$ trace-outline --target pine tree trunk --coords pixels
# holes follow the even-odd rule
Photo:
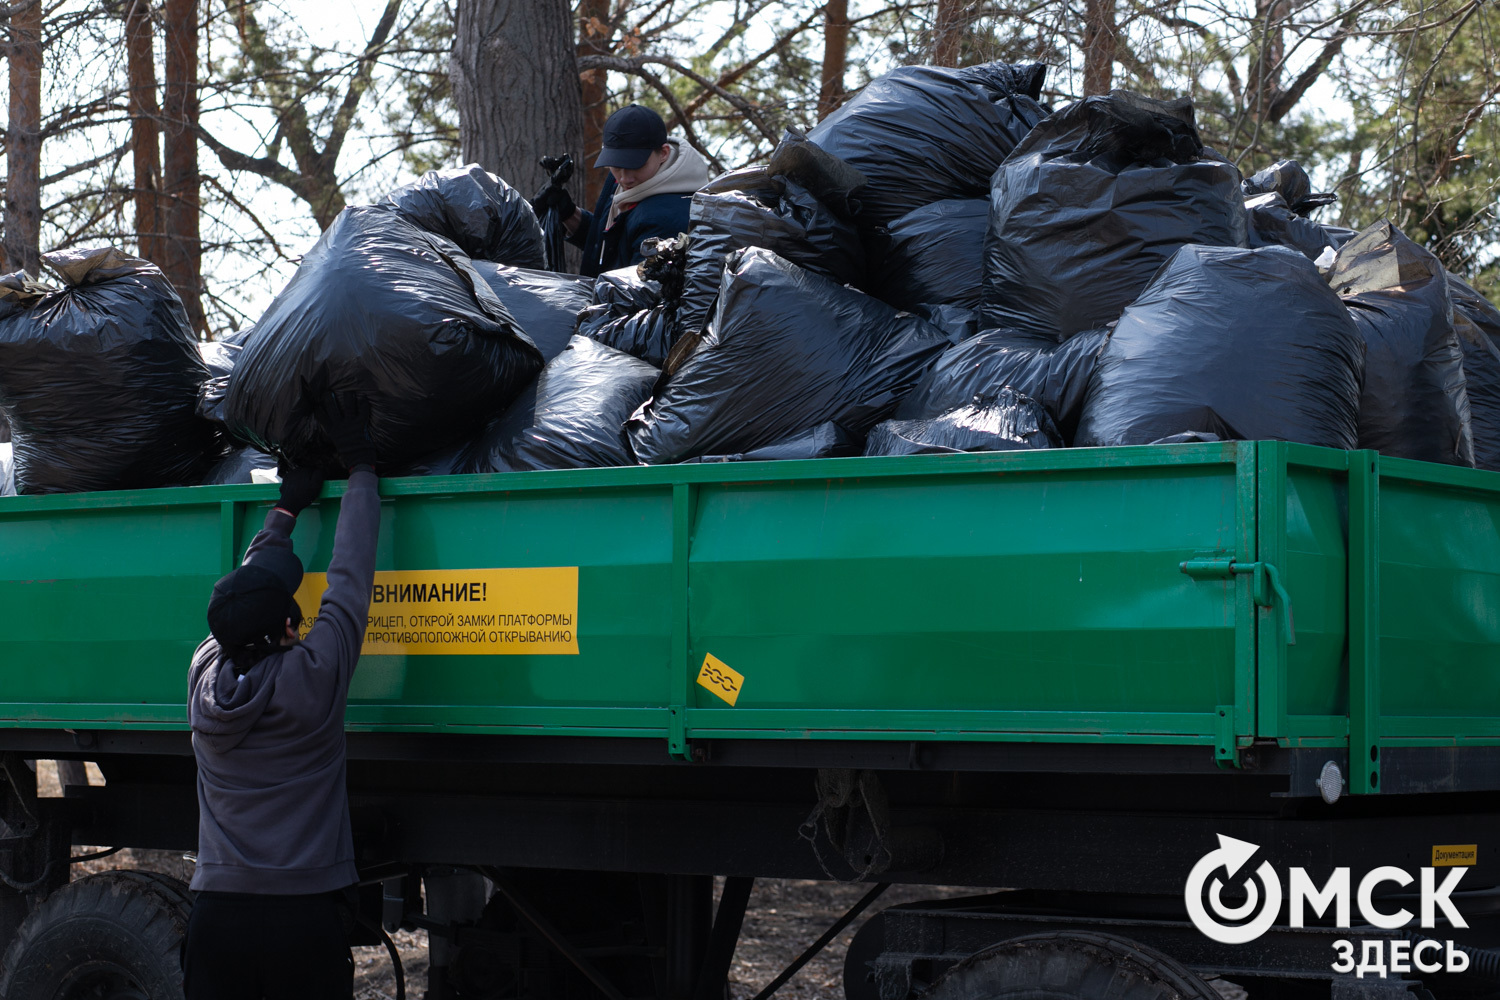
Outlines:
[[[9,115],[6,154],[7,171],[4,216],[4,241],[5,267],[7,271],[23,270],[32,275],[38,275],[40,264],[39,241],[40,219],[40,116],[42,61],[41,34],[41,4],[38,0],[13,9],[10,17],[8,45],[9,81]]]
[[[165,0],[165,82],[163,99],[164,139],[163,185],[164,201],[164,223],[163,270],[182,299],[190,321],[200,336],[206,335],[206,323],[201,302],[201,246],[199,233],[200,183],[197,158],[198,84],[198,21],[196,0]]]
[[[150,0],[129,0],[125,16],[129,94],[128,109],[131,117],[134,176],[134,202],[139,256],[159,264],[163,261],[162,247],[163,220],[160,208],[161,178],[158,119],[160,112],[157,100],[154,54],[154,32],[151,17]]]
[[[1084,31],[1084,58],[1083,91],[1084,96],[1107,94],[1111,90],[1117,41],[1116,0],[1086,0]]]
[[[845,76],[849,30],[848,5],[847,0],[829,0],[825,3],[824,52],[822,65],[817,118],[821,120],[839,108],[845,99]]]
[[[545,183],[546,177],[538,161],[545,155],[569,154],[581,163],[583,152],[582,104],[571,6],[568,0],[458,0],[450,70],[454,99],[460,116],[460,138],[463,157],[502,177],[529,197]]]
[[[600,195],[606,173],[603,169],[594,169],[592,165],[601,150],[603,129],[608,116],[607,72],[601,69],[581,72],[582,140],[583,161],[579,165],[576,176],[583,176],[583,206],[591,209]],[[578,56],[609,55],[608,36],[609,0],[580,0],[578,7],[579,32],[577,50]]]
[[[957,67],[961,50],[961,44],[966,24],[966,0],[937,0],[933,31],[932,65]]]

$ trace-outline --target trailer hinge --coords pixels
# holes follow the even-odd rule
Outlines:
[[[1216,723],[1215,762],[1222,768],[1238,768],[1242,766],[1235,727],[1234,705],[1218,705],[1216,709]]]
[[[1282,583],[1279,573],[1275,566],[1267,562],[1238,562],[1230,558],[1214,557],[1196,557],[1180,563],[1180,571],[1196,580],[1227,580],[1236,575],[1252,574],[1252,599],[1256,606],[1268,608],[1279,608],[1283,632],[1287,645],[1295,645],[1294,621],[1290,598]]]

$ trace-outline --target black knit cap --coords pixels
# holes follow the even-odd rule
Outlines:
[[[299,559],[287,549],[271,548],[255,553],[242,566],[221,578],[214,586],[207,613],[210,631],[221,646],[227,649],[246,647],[268,640],[275,641],[283,634],[285,621],[303,575],[303,568]]]

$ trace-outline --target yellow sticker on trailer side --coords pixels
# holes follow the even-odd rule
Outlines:
[[[697,683],[734,707],[744,684],[744,677],[711,654],[707,654],[697,679]]]
[[[452,570],[376,571],[361,655],[575,655],[579,653],[577,635],[578,567],[547,567]],[[304,638],[315,624],[328,576],[323,573],[307,573],[295,597],[304,614],[300,633]]]

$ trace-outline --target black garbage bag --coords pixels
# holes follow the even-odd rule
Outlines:
[[[393,211],[373,206],[354,206],[339,214],[256,325],[231,378],[224,411],[226,422],[238,438],[297,463],[337,468],[332,446],[311,416],[310,409],[326,391],[358,391],[368,395],[372,411],[371,432],[382,465],[397,466],[473,436],[541,370],[543,358],[468,259],[449,242],[409,224]]]
[[[1065,338],[1115,321],[1179,247],[1188,244],[1245,246],[1246,220],[1238,169],[1202,146],[1190,101],[1160,102],[1121,91],[1076,102],[1047,118],[1024,139],[993,177],[981,315],[982,326]]]
[[[909,310],[944,331],[951,343],[956,344],[979,333],[979,316],[976,310],[961,306],[948,304],[917,304]]]
[[[594,280],[573,275],[513,267],[475,260],[473,266],[506,308],[523,333],[529,337],[548,362],[562,352],[573,335],[579,315],[592,303]]]
[[[1109,335],[1106,329],[1079,334],[1060,345],[1050,338],[1029,337],[1004,330],[987,330],[946,350],[904,399],[894,415],[899,420],[930,419],[960,408],[977,396],[994,396],[1006,387],[1042,405],[1065,443],[1072,441],[1095,365]]]
[[[684,287],[678,304],[677,337],[700,333],[710,321],[727,257],[736,250],[759,246],[801,267],[843,283],[856,283],[864,278],[865,254],[860,234],[850,219],[864,177],[790,130],[765,167],[746,168],[720,175],[693,196],[690,214],[692,224],[685,267]]]
[[[221,485],[248,484],[255,481],[251,474],[252,470],[277,470],[277,459],[252,447],[246,446],[232,451],[209,469],[203,478],[201,485]]]
[[[994,394],[977,396],[968,404],[930,418],[886,420],[871,430],[866,446],[865,455],[896,455],[999,451],[1063,447],[1062,439],[1050,416],[1040,403],[1009,388],[1003,388]]]
[[[900,312],[874,298],[807,271],[759,247],[734,253],[727,263],[715,318],[702,342],[625,426],[635,458],[645,464],[673,463],[697,456],[747,452],[830,420],[859,436],[890,413],[948,342],[943,333],[915,315]]]
[[[473,259],[539,270],[547,267],[542,228],[528,200],[503,180],[473,163],[459,168],[430,171],[418,180],[388,193],[381,203],[397,210],[403,218],[430,233],[447,238]]]
[[[659,367],[663,366],[676,338],[678,306],[683,290],[689,241],[684,235],[669,239],[649,239],[644,243],[645,259],[638,265],[601,274],[595,281],[593,291],[594,303],[579,314],[576,332]]]
[[[232,372],[240,350],[241,345],[222,341],[204,341],[197,344],[201,358],[208,369],[211,377],[227,376]]]
[[[472,449],[462,471],[494,472],[635,465],[627,449],[623,433],[624,423],[649,396],[660,371],[648,363],[582,336],[574,336],[566,349],[548,364],[532,387],[501,417],[496,420]]]
[[[777,442],[744,452],[721,455],[707,455],[686,460],[686,463],[716,463],[750,461],[789,460],[855,456],[862,453],[864,441],[862,437],[849,431],[831,420],[806,430],[795,433]]]
[[[1242,191],[1247,201],[1264,194],[1278,194],[1289,209],[1299,216],[1306,217],[1312,210],[1336,202],[1337,196],[1331,193],[1313,193],[1310,179],[1297,160],[1284,159],[1264,168],[1242,182]]]
[[[222,341],[200,342],[198,346],[202,358],[211,376],[202,383],[199,390],[196,412],[202,418],[220,425],[224,424],[223,404],[228,392],[229,381],[242,344]]]
[[[1463,363],[1467,394],[1469,398],[1476,467],[1500,472],[1500,310],[1458,276],[1448,273],[1448,284],[1454,310],[1454,325],[1464,357]]]
[[[1275,245],[1287,246],[1316,261],[1332,243],[1325,227],[1296,214],[1279,194],[1272,192],[1251,197],[1245,201],[1248,225],[1247,242],[1251,248]]]
[[[17,492],[34,494],[146,488],[197,483],[205,470],[222,456],[224,445],[219,429],[195,415],[199,388],[208,375],[182,303],[164,274],[153,264],[113,248],[48,253],[42,258],[63,280],[65,287],[56,291],[7,275],[10,294],[0,302],[0,406],[11,421]]]
[[[1469,401],[1465,386],[1463,356],[1453,324],[1451,300],[1446,272],[1435,256],[1406,237],[1386,220],[1364,230],[1340,250],[1328,281],[1345,302],[1367,345],[1359,418],[1359,447],[1379,450],[1382,454],[1473,467],[1474,455]]]
[[[1048,112],[1038,103],[1047,68],[1042,64],[1013,65],[994,62],[960,69],[928,66],[901,67],[870,83],[809,133],[810,140],[865,174],[869,184],[861,194],[861,226],[888,224],[917,208],[935,201],[984,197],[993,172],[1020,141]]]
[[[1188,431],[1210,432],[1222,438],[1287,440],[1345,449],[1356,445],[1364,344],[1349,312],[1307,258],[1285,247],[1247,249],[1191,245],[1181,248],[1119,320],[1103,350],[1089,385],[1074,443],[1081,446],[1146,444]]]
[[[879,274],[869,289],[887,302],[909,310],[920,304],[950,304],[978,310],[984,269],[984,243],[989,211],[988,199],[943,200],[916,209],[889,225],[889,242],[879,268]]]
[[[11,439],[11,435],[9,423],[3,412],[0,412],[0,443],[8,444]]]

